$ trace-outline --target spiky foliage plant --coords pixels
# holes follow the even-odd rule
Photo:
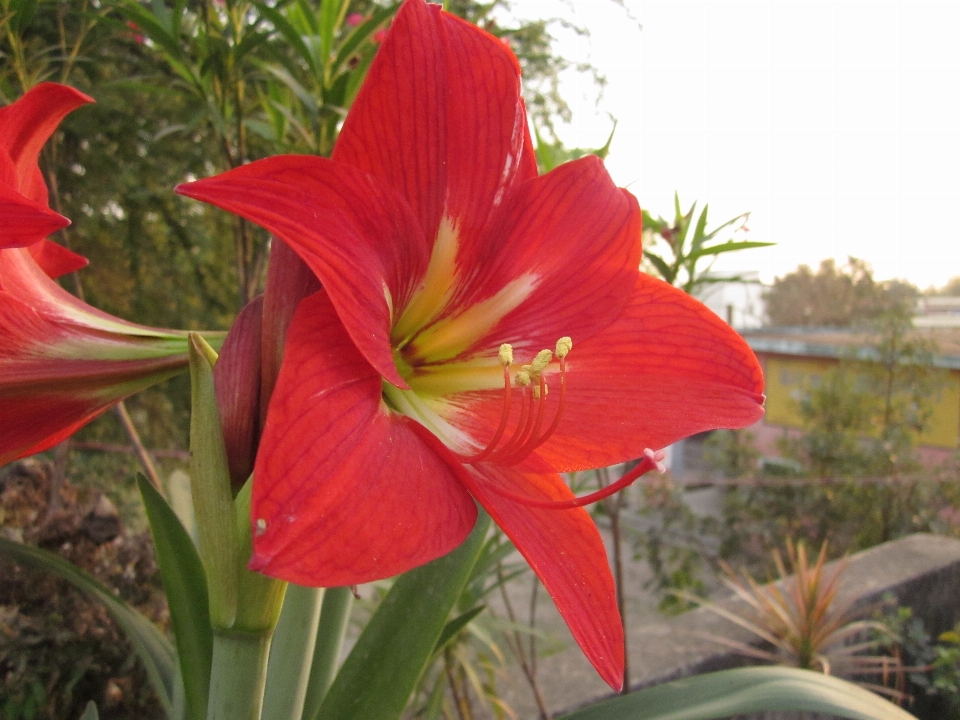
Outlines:
[[[742,655],[770,663],[795,667],[853,679],[869,678],[880,683],[858,680],[864,687],[902,699],[903,668],[900,659],[878,651],[878,637],[892,638],[893,634],[881,621],[866,619],[871,610],[857,605],[855,597],[840,594],[846,564],[843,559],[830,570],[826,568],[828,545],[825,541],[812,564],[803,541],[796,543],[787,539],[785,556],[776,548],[772,553],[778,576],[776,582],[761,584],[746,569],[738,572],[723,562],[724,577],[720,580],[746,607],[737,608],[688,596],[703,607],[750,632],[760,642],[746,642],[713,635],[709,637]]]

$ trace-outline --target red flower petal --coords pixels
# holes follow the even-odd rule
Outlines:
[[[617,322],[587,342],[576,344],[568,357],[568,406],[555,435],[537,452],[560,471],[607,465],[640,456],[646,447],[658,449],[696,433],[717,428],[744,428],[763,416],[763,376],[758,361],[744,340],[714,313],[687,294],[655,278],[641,274],[631,303]]]
[[[264,425],[269,404],[282,364],[284,343],[289,325],[299,302],[318,291],[320,284],[313,272],[286,243],[275,239],[271,244],[262,311],[260,405],[259,427]]]
[[[25,196],[43,205],[48,205],[47,189],[38,166],[39,151],[66,115],[82,105],[94,101],[90,97],[72,88],[54,83],[40,83],[15,102],[0,109],[0,150],[7,152],[15,167],[19,182],[17,190]]]
[[[0,394],[0,426],[3,430],[0,440],[0,467],[9,462],[49,449],[69,437],[80,428],[101,414],[113,404],[80,397],[66,398],[60,393],[39,394],[34,393],[26,397],[7,397]]]
[[[658,449],[693,434],[711,429],[746,427],[762,417],[763,375],[755,356],[741,337],[710,310],[685,293],[647,275],[640,274],[631,299],[620,318],[591,339],[579,344],[574,334],[574,348],[567,358],[565,410],[556,432],[536,452],[557,471],[581,470],[609,465],[640,457],[646,447]],[[465,410],[448,420],[466,433],[482,442],[491,437],[502,415],[502,392],[485,391],[461,395],[455,402]],[[559,377],[556,362],[545,374],[550,392],[546,398],[545,425],[556,416],[559,397]],[[514,389],[515,408],[519,406],[520,392]]]
[[[181,371],[187,363],[186,352],[164,354],[159,344],[134,336],[114,336],[102,330],[85,327],[74,321],[49,315],[0,289],[0,412],[0,466],[10,461],[52,447],[121,399]],[[98,351],[116,359],[97,359]],[[8,249],[0,255],[22,252]],[[138,326],[128,325],[134,332]]]
[[[321,158],[306,156],[279,156],[249,164],[223,174],[176,188],[180,194],[208,202],[254,221],[288,243],[320,279],[355,344],[378,371],[398,387],[408,387],[396,371],[390,343],[391,309],[403,306],[426,269],[429,248],[405,200],[377,180],[353,168]]]
[[[23,247],[34,243],[61,228],[70,224],[69,220],[40,204],[30,200],[11,188],[0,185],[0,217],[2,221],[0,228],[0,249]]]
[[[255,466],[252,517],[256,530],[251,568],[303,585],[324,586],[350,585],[392,576],[445,554],[464,540],[476,521],[476,506],[448,466],[411,428],[413,421],[389,411],[381,400],[381,378],[353,345],[324,290],[301,302],[288,332],[284,361],[271,403]]]
[[[445,215],[457,225],[461,238],[475,239],[507,189],[518,182],[536,175],[536,164],[527,136],[526,119],[520,90],[520,69],[515,57],[494,37],[422,0],[408,0],[400,9],[345,122],[332,157],[386,180],[409,200],[429,241],[436,239],[441,217]]]
[[[34,260],[48,277],[55,279],[65,274],[79,270],[88,265],[89,261],[84,257],[73,252],[62,246],[45,239],[43,239],[27,247]]]
[[[494,353],[502,342],[513,344],[517,362],[527,362],[542,348],[552,349],[561,336],[584,340],[611,324],[629,300],[640,262],[641,213],[635,197],[615,186],[598,157],[590,156],[563,165],[548,174],[524,183],[508,194],[502,207],[476,244],[464,246],[458,259],[465,268],[483,268],[454,299],[445,315],[456,314],[491,296],[508,283],[522,277],[530,277],[535,287],[527,299],[474,345]]]
[[[571,499],[573,495],[560,476],[555,474],[532,475],[515,468],[499,468],[482,463],[472,469],[477,479],[467,487],[513,542],[547,589],[578,644],[604,680],[617,692],[623,685],[624,659],[624,639],[620,615],[617,607],[615,586],[602,540],[594,522],[583,508],[564,510],[548,510],[529,507],[508,499],[490,489],[494,485],[516,494],[529,495],[541,500],[557,501]]]

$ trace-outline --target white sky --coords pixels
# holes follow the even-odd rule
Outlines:
[[[775,241],[778,246],[733,255],[717,269],[759,270],[765,282],[804,263],[815,267],[822,258],[852,255],[870,261],[878,279],[901,277],[921,286],[942,285],[960,270],[960,2],[817,0],[624,0],[622,8],[612,0],[513,0],[514,14],[521,17],[568,17],[591,30],[591,38],[581,39],[554,27],[561,40],[556,49],[570,60],[592,62],[610,81],[598,106],[589,78],[571,73],[563,93],[574,109],[574,123],[560,132],[567,146],[599,147],[611,128],[607,112],[620,120],[607,166],[617,183],[629,188],[649,211],[670,218],[674,189],[685,208],[694,200],[710,202],[710,226],[751,210],[749,239]]]

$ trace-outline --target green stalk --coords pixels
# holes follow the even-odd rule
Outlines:
[[[316,717],[323,699],[333,680],[346,632],[353,600],[352,591],[347,587],[328,588],[324,595],[316,641],[302,717],[308,720]]]
[[[290,584],[287,588],[272,644],[263,709],[264,720],[300,720],[307,690],[324,592],[323,588],[311,588]]]
[[[207,720],[260,720],[264,694],[266,671],[272,632],[268,631],[257,633],[215,629],[213,639],[213,655]]]

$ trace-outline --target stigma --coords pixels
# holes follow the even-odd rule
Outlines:
[[[557,342],[554,350],[543,349],[527,364],[523,365],[514,373],[510,372],[515,358],[511,344],[501,344],[498,355],[499,362],[503,368],[503,403],[500,421],[496,430],[484,448],[472,455],[460,455],[461,460],[467,464],[486,462],[507,466],[520,464],[553,435],[558,426],[565,407],[566,393],[566,358],[572,349],[572,340],[568,337],[562,337]],[[555,360],[559,365],[559,401],[555,412],[545,430],[546,410],[546,400],[549,390],[544,373]],[[510,423],[513,387],[519,388],[521,406],[518,418],[510,433],[505,433]]]

